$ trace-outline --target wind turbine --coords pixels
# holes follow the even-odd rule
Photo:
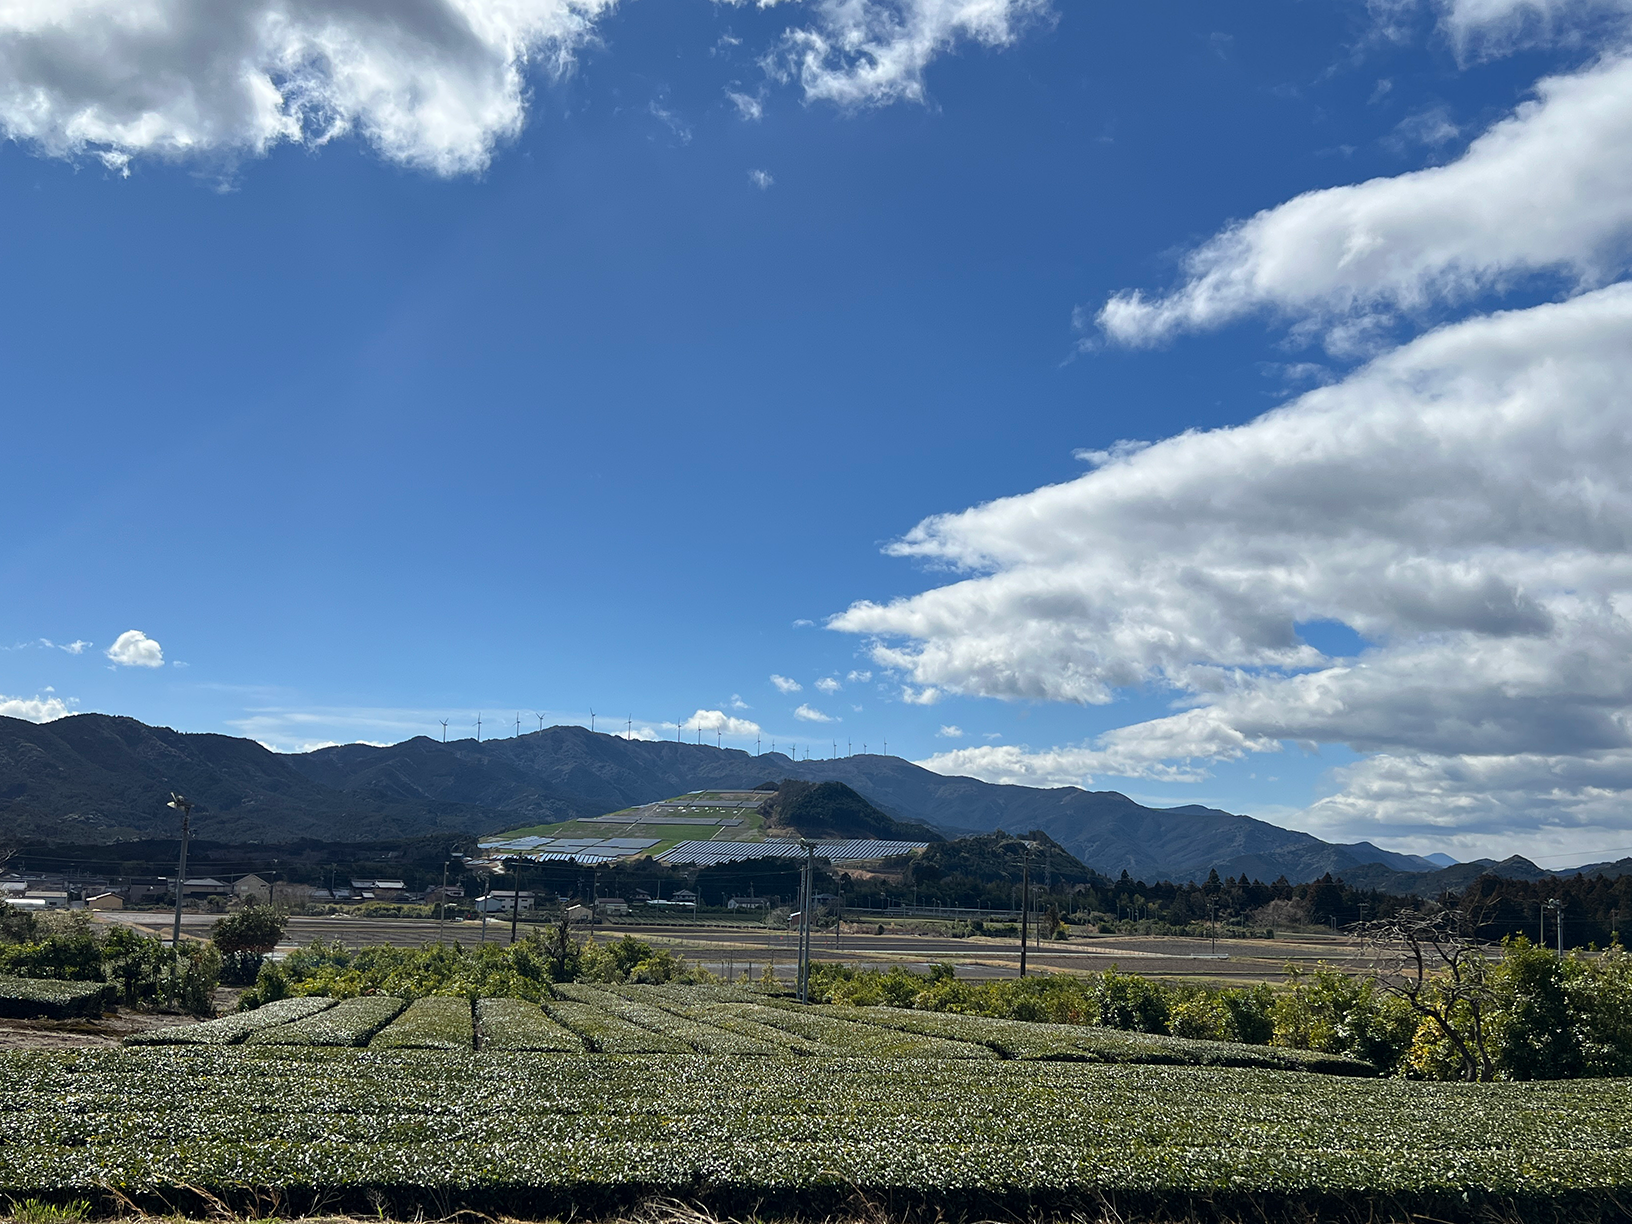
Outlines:
[[[632,714],[628,716],[626,723],[626,742],[632,741]]]
[[[596,717],[593,708],[590,709],[591,717],[591,728],[592,734],[595,730],[595,719]]]
[[[717,727],[717,748],[723,748],[723,729]]]
[[[480,743],[481,739],[481,734],[482,720],[481,713],[480,710],[475,724],[477,732],[477,742]]]
[[[442,728],[442,741],[445,745],[446,741],[447,728],[449,724],[449,719],[441,719],[440,721]]]
[[[519,727],[520,721],[519,716],[519,712],[516,712],[514,723],[515,727],[515,738],[519,738]]]
[[[535,712],[535,716],[538,720],[539,724],[539,730],[542,731],[545,718],[544,714]]]

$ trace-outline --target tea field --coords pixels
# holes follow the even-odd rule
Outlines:
[[[799,1008],[703,989],[570,987],[543,1007],[512,1001],[288,1001],[257,1027],[240,1015],[185,1030],[201,1036],[185,1044],[0,1056],[0,1200],[84,1198],[97,1204],[283,1214],[320,1210],[441,1218],[461,1209],[533,1219],[618,1213],[660,1197],[735,1216],[821,1218],[866,1204],[897,1214],[957,1218],[1103,1212],[1278,1217],[1481,1219],[1494,1212],[1528,1219],[1618,1219],[1632,1196],[1632,1088],[1625,1080],[1461,1085],[1292,1070],[1291,1052],[1238,1046],[1263,1064],[1228,1066],[1207,1043],[882,1009]]]

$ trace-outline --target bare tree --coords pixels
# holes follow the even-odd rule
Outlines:
[[[1491,994],[1489,982],[1490,961],[1483,943],[1476,938],[1480,917],[1467,908],[1448,908],[1431,904],[1359,925],[1379,988],[1403,1000],[1419,1018],[1433,1026],[1459,1058],[1464,1081],[1493,1080],[1495,1071],[1488,1047]]]

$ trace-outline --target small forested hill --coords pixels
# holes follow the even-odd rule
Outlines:
[[[877,839],[939,842],[944,839],[926,824],[898,821],[881,811],[848,786],[839,782],[811,782],[786,778],[759,808],[766,821],[766,832],[771,835],[799,835],[816,838]]]
[[[1031,880],[1043,887],[1061,887],[1108,883],[1102,875],[1090,869],[1040,829],[1016,836],[1000,830],[992,833],[966,837],[931,845],[913,859],[906,870],[906,884],[931,884],[960,879],[972,880],[980,884],[1020,884],[1028,855],[1025,843],[1031,842],[1030,861]]]

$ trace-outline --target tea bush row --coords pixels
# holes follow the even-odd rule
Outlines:
[[[480,1046],[485,1051],[583,1053],[587,1049],[583,1039],[548,1016],[538,1004],[512,998],[481,999],[475,1007]]]
[[[544,1004],[544,1009],[551,1018],[580,1037],[591,1052],[611,1054],[689,1054],[693,1052],[691,1047],[682,1041],[645,1028],[594,1005],[568,1000],[554,1000]]]
[[[157,1045],[229,1045],[241,1042],[256,1032],[301,1020],[334,1006],[334,1000],[325,998],[291,998],[272,1003],[254,1011],[237,1013],[195,1025],[181,1025],[129,1035],[122,1042],[128,1046]]]
[[[118,991],[115,986],[102,982],[86,982],[8,977],[0,977],[0,1017],[64,1019],[74,1017],[97,1016],[117,1002]]]
[[[461,998],[427,997],[413,1001],[399,1016],[369,1041],[370,1049],[410,1049],[471,1050],[474,1045],[473,1013],[471,1003]]]
[[[290,1046],[341,1047],[366,1045],[370,1039],[403,1010],[404,1004],[400,999],[378,996],[367,996],[341,1000],[332,1007],[291,1023],[263,1029],[252,1033],[246,1041],[251,1046]]]
[[[459,1207],[497,1212],[524,1202],[557,1210],[654,1193],[708,1201],[739,1212],[786,1195],[819,1212],[835,1193],[899,1197],[959,1215],[977,1193],[1017,1209],[1038,1201],[1064,1207],[1108,1195],[1349,1194],[1398,1199],[1440,1219],[1477,1214],[1483,1196],[1506,1195],[1550,1209],[1571,1195],[1619,1195],[1632,1181],[1632,1121],[1624,1085],[1605,1080],[1535,1084],[1458,1084],[1300,1075],[1265,1070],[985,1060],[863,1058],[749,1059],[684,1055],[593,1058],[498,1053],[475,1063],[471,1054],[432,1051],[410,1059],[371,1050],[269,1050],[249,1045],[230,1049],[95,1051],[0,1056],[0,1195],[17,1199],[195,1187],[230,1203],[305,1190],[334,1206],[397,1194],[443,1215]],[[469,1109],[473,1075],[505,1087]]]
[[[784,1055],[790,1052],[786,1043],[764,1040],[748,1034],[719,1027],[680,1012],[633,999],[621,992],[615,993],[577,985],[558,985],[553,989],[559,997],[601,1008],[640,1027],[682,1043],[689,1049],[706,1054],[761,1056]]]

